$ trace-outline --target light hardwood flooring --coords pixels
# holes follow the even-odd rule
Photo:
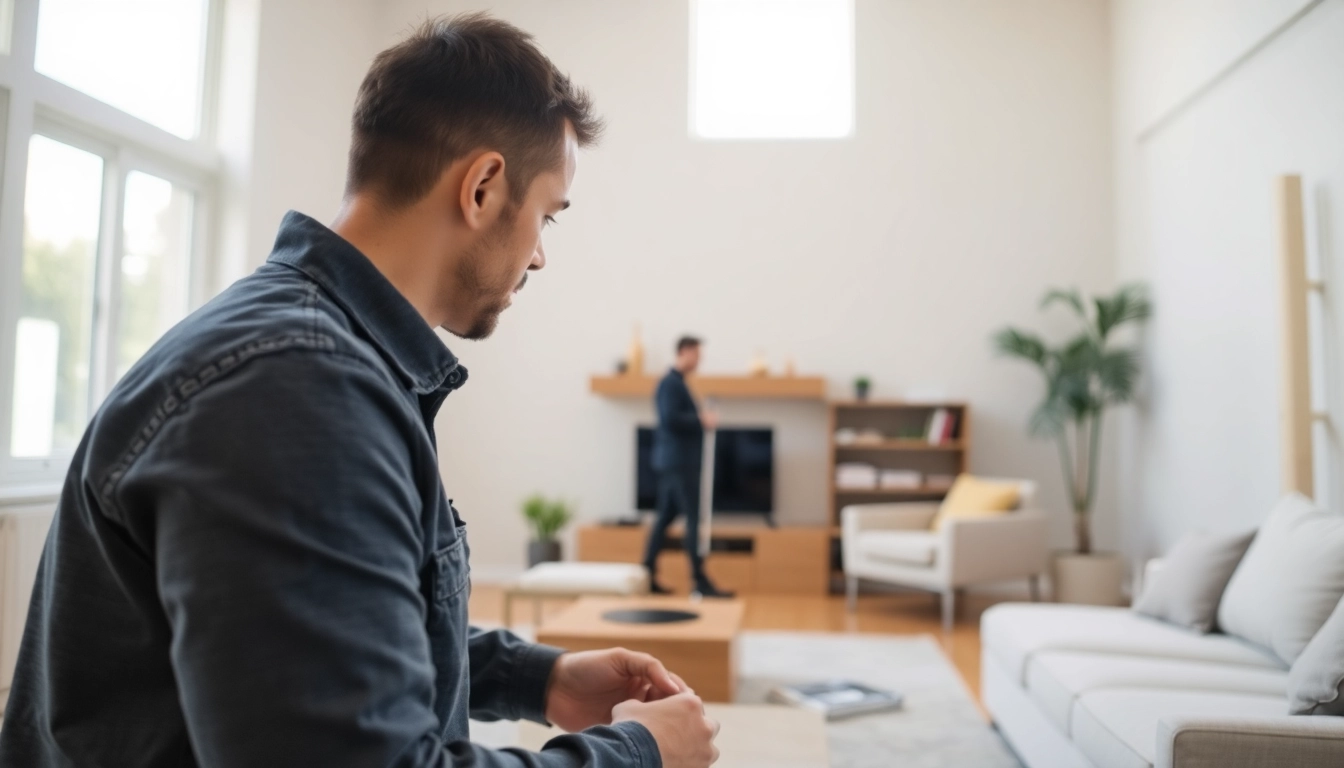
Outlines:
[[[744,629],[911,635],[928,634],[937,640],[979,703],[980,683],[980,654],[979,617],[986,608],[1007,598],[996,596],[970,594],[961,600],[953,630],[946,636],[942,630],[938,598],[933,594],[863,594],[853,615],[846,612],[844,596],[816,596],[747,595],[743,597],[745,604]],[[472,621],[495,623],[502,622],[502,588],[492,585],[474,585],[470,604]],[[543,603],[542,619],[564,609],[569,600],[554,600]],[[531,610],[524,600],[515,606],[515,622],[531,621]]]

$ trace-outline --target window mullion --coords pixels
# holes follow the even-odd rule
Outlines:
[[[25,191],[27,174],[29,139],[34,129],[34,106],[27,78],[18,73],[9,90],[0,181],[0,253],[5,255],[0,261],[0,379],[0,442],[0,456],[9,464],[13,410],[14,361],[17,326],[23,301],[23,242]],[[5,475],[10,474],[10,467],[5,465]],[[16,22],[20,12],[16,8]]]
[[[11,32],[10,63],[15,70],[30,73],[34,71],[38,22],[39,0],[15,0]]]
[[[126,171],[119,152],[105,158],[103,199],[96,262],[97,285],[95,303],[91,369],[90,414],[94,412],[115,383],[117,358],[115,348],[120,311],[121,280],[119,268],[124,236],[122,230]]]

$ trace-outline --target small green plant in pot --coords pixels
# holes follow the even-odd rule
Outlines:
[[[561,560],[561,546],[556,534],[573,519],[573,513],[569,505],[561,500],[549,500],[538,494],[526,499],[523,504],[523,514],[532,532],[533,539],[528,543],[528,565],[531,567],[543,562],[555,562]]]
[[[1112,602],[1111,594],[1118,596],[1123,563],[1117,556],[1093,554],[1091,517],[1096,497],[1103,417],[1108,408],[1132,401],[1139,373],[1138,352],[1132,347],[1115,344],[1115,331],[1127,325],[1141,323],[1152,314],[1144,286],[1130,284],[1110,296],[1095,297],[1088,304],[1077,290],[1050,290],[1041,301],[1042,310],[1061,303],[1072,309],[1080,324],[1079,332],[1059,347],[1049,347],[1038,335],[1009,327],[994,335],[994,345],[1001,354],[1030,362],[1042,372],[1046,387],[1045,397],[1033,414],[1030,425],[1031,434],[1056,441],[1074,522],[1076,553],[1056,560],[1056,595],[1069,590],[1066,569],[1105,568],[1105,588],[1091,593],[1105,597],[1088,598],[1088,589],[1079,589],[1077,602]]]
[[[854,383],[855,396],[856,400],[863,401],[867,399],[870,390],[871,382],[867,376],[860,376],[855,378]]]

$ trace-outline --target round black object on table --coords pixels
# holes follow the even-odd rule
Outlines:
[[[637,608],[612,610],[603,614],[604,619],[612,622],[634,624],[656,624],[681,622],[694,620],[699,618],[699,614],[692,611],[664,609]]]

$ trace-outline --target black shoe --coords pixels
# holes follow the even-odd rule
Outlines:
[[[694,593],[704,598],[728,599],[735,597],[735,592],[720,590],[710,582],[705,581],[698,584],[694,589]]]
[[[652,580],[650,581],[649,590],[650,594],[657,595],[670,595],[674,593],[657,582]]]

